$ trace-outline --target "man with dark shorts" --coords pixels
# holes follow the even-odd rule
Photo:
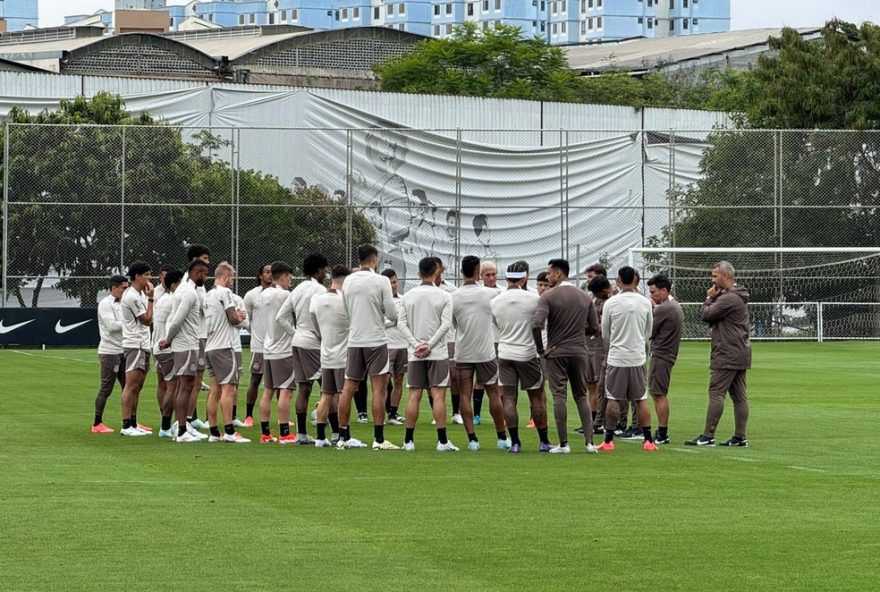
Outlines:
[[[490,289],[497,295],[501,293],[501,289],[497,285],[497,267],[494,261],[485,260],[481,260],[479,268],[479,276],[483,287]],[[480,425],[482,406],[486,390],[485,385],[478,381],[473,387],[473,421],[474,425]],[[492,325],[492,338],[497,357],[498,334],[496,328]],[[496,421],[496,429],[499,422]],[[502,405],[502,415],[503,413],[503,403]],[[493,419],[496,417],[493,413]]]
[[[419,261],[419,277],[423,282],[404,296],[397,323],[408,344],[408,372],[409,396],[406,414],[406,426],[404,451],[415,451],[414,436],[422,394],[426,389],[430,392],[433,400],[432,409],[438,437],[436,450],[440,452],[454,452],[459,450],[446,436],[446,392],[449,382],[449,371],[445,337],[452,324],[452,297],[434,284],[434,278],[439,272],[437,261],[432,257],[425,257]]]
[[[607,401],[605,390],[605,378],[607,363],[607,351],[601,334],[589,337],[588,344],[588,351],[590,358],[590,364],[594,373],[595,384],[590,385],[591,389],[595,388],[596,398],[596,407],[593,407],[593,400],[591,397],[591,407],[595,412],[593,416],[594,422],[594,434],[604,434],[604,426]],[[605,275],[597,275],[588,282],[588,291],[590,292],[601,330],[604,306],[613,293],[612,287]]]
[[[248,316],[249,326],[251,359],[250,366],[250,379],[246,396],[246,415],[242,427],[252,427],[254,423],[253,414],[259,394],[259,388],[262,381],[265,367],[264,360],[264,340],[268,324],[272,319],[267,318],[259,298],[260,294],[273,284],[271,268],[271,264],[265,264],[260,267],[257,277],[258,285],[246,293],[244,297],[244,307]]]
[[[288,304],[290,294],[289,290],[293,269],[285,262],[277,262],[272,264],[272,270],[274,285],[263,292],[260,297],[260,301],[271,315],[264,341],[264,358],[266,366],[264,376],[264,393],[260,403],[261,425],[261,443],[277,442],[282,445],[296,444],[296,435],[290,433],[290,410],[291,400],[295,387],[295,372],[292,339],[291,335],[280,321],[281,317],[290,317],[293,313]],[[278,391],[278,418],[279,434],[277,439],[270,433],[269,426],[273,392]]]
[[[392,323],[386,319],[386,330],[388,338],[390,378],[387,395],[386,410],[389,425],[404,425],[405,419],[397,413],[402,396],[404,378],[407,371],[407,353],[408,343],[396,323]],[[398,293],[398,279],[396,273],[393,269],[384,269],[381,274],[389,279],[391,285],[393,298],[399,315],[402,304],[402,300]]]
[[[180,285],[183,275],[182,271],[171,268],[163,273],[163,295],[155,301],[153,324],[153,354],[156,360],[157,380],[157,398],[161,395],[160,403],[161,425],[158,434],[159,438],[173,439],[176,433],[171,429],[171,425],[178,385],[177,379],[174,375],[174,356],[168,349],[161,350],[158,344],[167,337],[167,326],[175,311],[173,294]]]
[[[620,291],[604,305],[602,335],[608,351],[605,382],[607,402],[604,443],[599,446],[600,451],[611,452],[615,449],[613,441],[621,407],[635,401],[637,411],[635,421],[641,426],[644,437],[643,450],[656,451],[657,447],[653,440],[650,428],[650,414],[645,387],[645,364],[647,360],[647,343],[651,333],[653,322],[652,306],[649,300],[637,292],[639,278],[633,267],[625,266],[618,271],[617,284]]]
[[[529,398],[531,415],[539,434],[539,452],[549,452],[552,447],[548,438],[546,396],[543,387],[543,373],[531,331],[533,317],[540,297],[527,289],[529,268],[525,261],[517,261],[508,266],[506,273],[507,289],[491,301],[491,309],[494,325],[498,328],[499,338],[498,362],[499,366],[499,384],[502,389],[506,422],[511,438],[511,453],[520,453],[523,446],[519,437],[517,404],[519,388],[525,390]]]
[[[298,389],[295,406],[297,429],[297,443],[301,445],[312,445],[316,442],[307,432],[308,404],[314,381],[321,378],[320,351],[320,341],[316,334],[309,311],[311,301],[314,296],[327,293],[323,283],[326,277],[328,262],[324,255],[315,254],[307,256],[303,263],[304,280],[293,290],[275,319],[286,333],[292,337],[291,341],[294,366],[294,379]]]
[[[99,302],[97,311],[100,340],[98,348],[98,356],[100,367],[100,386],[96,397],[94,422],[91,428],[91,433],[112,433],[115,431],[103,423],[103,415],[107,400],[112,393],[114,384],[118,381],[123,390],[125,385],[125,362],[122,343],[122,326],[121,299],[128,287],[128,279],[120,275],[115,275],[110,278],[110,294]]]
[[[375,272],[379,257],[375,246],[366,244],[358,247],[359,270],[346,278],[343,288],[343,298],[349,321],[349,331],[345,383],[339,405],[341,438],[337,446],[341,449],[365,447],[363,443],[351,436],[349,425],[352,399],[360,381],[369,375],[372,388],[372,413],[374,425],[374,435],[373,450],[399,450],[399,447],[384,439],[384,411],[389,366],[385,318],[393,322],[397,322],[397,312],[388,278]]]
[[[246,320],[246,311],[236,308],[231,287],[235,279],[235,269],[225,260],[216,267],[214,275],[214,288],[206,295],[206,314],[208,321],[208,336],[206,344],[207,369],[211,378],[207,402],[207,413],[210,433],[208,442],[249,443],[251,441],[235,431],[233,421],[233,410],[239,382],[241,369],[235,353],[235,342],[240,340],[239,325]],[[218,405],[224,419],[224,433],[221,435],[218,423]]]
[[[497,438],[497,449],[508,450],[512,447],[505,431],[504,408],[498,381],[498,367],[496,359],[495,340],[497,329],[493,324],[491,302],[498,294],[498,290],[478,284],[481,267],[480,258],[469,254],[461,259],[461,272],[464,283],[452,296],[452,321],[456,334],[455,360],[460,379],[460,391],[462,398],[462,413],[469,442],[468,449],[472,451],[480,450],[480,446],[475,430],[477,411],[471,407],[471,392],[481,386],[489,393],[490,411],[494,421]]]
[[[592,301],[585,293],[567,279],[570,269],[567,259],[549,260],[547,274],[552,288],[540,296],[532,323],[533,339],[539,354],[546,359],[546,375],[554,400],[554,412],[559,440],[559,444],[550,450],[550,454],[569,454],[571,450],[568,443],[567,422],[567,393],[570,386],[584,432],[585,448],[588,453],[597,452],[592,442],[592,420],[586,378],[587,337],[596,333],[600,329]],[[546,323],[548,343],[545,350],[541,333]]]
[[[122,393],[121,400],[123,428],[120,433],[124,436],[145,436],[153,433],[150,428],[138,423],[136,418],[139,396],[149,367],[150,341],[150,326],[152,322],[154,302],[150,266],[142,261],[133,262],[128,270],[129,286],[121,297],[122,338],[125,372],[125,382]]]
[[[684,315],[680,304],[670,296],[671,282],[664,275],[656,275],[647,282],[651,299],[654,305],[653,312],[653,326],[651,334],[651,355],[649,373],[649,391],[653,399],[658,420],[658,430],[654,437],[655,443],[667,445],[670,441],[668,434],[669,408],[668,397],[671,373],[679,351]]]
[[[686,445],[709,446],[715,445],[715,431],[723,413],[725,396],[728,392],[733,402],[735,430],[732,438],[723,442],[721,446],[748,447],[746,432],[749,415],[746,375],[751,366],[750,328],[748,306],[749,294],[745,287],[736,283],[734,268],[729,262],[721,261],[715,265],[712,271],[712,285],[707,291],[707,297],[701,309],[701,318],[711,326],[711,350],[709,400],[704,431],[696,439],[685,441]]]
[[[207,338],[207,330],[206,316],[203,310],[199,332],[198,355],[196,359],[197,365],[197,373],[192,388],[190,399],[190,406],[191,414],[188,421],[194,429],[206,429],[210,426],[198,417],[198,395],[201,390],[209,390],[204,386],[203,378],[206,367],[205,346]],[[198,259],[203,261],[206,265],[210,264],[210,250],[206,245],[196,243],[189,245],[187,251],[187,261]],[[203,285],[196,288],[203,306],[205,301],[206,289]],[[184,283],[188,279],[188,275],[184,275]]]
[[[317,437],[314,447],[321,448],[331,447],[339,439],[338,400],[344,386],[349,324],[342,296],[342,290],[345,278],[352,272],[347,268],[338,264],[331,271],[331,286],[329,290],[312,298],[309,311],[321,345],[321,395],[316,414]],[[331,441],[326,438],[326,426],[329,421],[332,431]]]
[[[463,425],[464,421],[461,412],[460,378],[455,363],[455,351],[456,333],[454,329],[450,329],[447,333],[446,342],[450,373],[450,385],[449,385],[451,404],[451,418],[453,424]],[[455,292],[457,288],[454,284],[445,279],[444,274],[446,270],[445,265],[440,257],[434,257],[438,265],[439,271],[435,277],[434,284],[445,292],[451,294]],[[431,397],[429,393],[429,402],[431,401]]]
[[[188,265],[187,280],[182,282],[173,295],[175,311],[167,326],[166,337],[158,343],[161,351],[170,348],[174,358],[174,366],[173,373],[178,382],[177,391],[175,398],[175,413],[177,420],[177,433],[174,441],[180,443],[190,443],[208,439],[207,435],[196,430],[187,420],[191,411],[191,397],[198,370],[198,359],[200,354],[199,337],[204,315],[203,293],[197,289],[203,286],[208,273],[208,264],[201,259],[195,258]]]

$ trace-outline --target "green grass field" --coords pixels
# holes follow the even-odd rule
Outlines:
[[[98,367],[93,350],[0,351],[2,399],[0,461],[0,590],[170,589],[255,590],[530,590],[877,590],[880,549],[880,447],[877,435],[880,343],[762,344],[754,345],[755,366],[750,375],[750,449],[685,449],[680,442],[701,432],[706,400],[708,346],[687,343],[673,374],[671,434],[675,443],[654,455],[624,441],[612,455],[596,456],[578,452],[564,458],[538,454],[535,432],[523,429],[526,452],[518,456],[495,451],[492,425],[481,425],[482,452],[441,455],[434,451],[435,435],[423,411],[414,454],[251,445],[179,445],[153,438],[131,439],[90,434]],[[139,419],[158,427],[152,378],[141,398]],[[119,390],[108,403],[107,424],[119,427]],[[732,434],[732,414],[729,402],[718,438]],[[401,445],[404,428],[387,427],[385,436]],[[354,425],[355,436],[370,440],[370,426]],[[452,441],[466,445],[463,428],[451,428]]]

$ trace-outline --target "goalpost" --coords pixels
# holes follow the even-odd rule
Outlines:
[[[710,282],[711,270],[718,261],[725,260],[731,263],[736,271],[737,282],[749,289],[753,339],[782,340],[863,340],[880,339],[880,247],[796,248],[753,248],[635,247],[628,250],[627,261],[640,272],[644,281],[657,274],[667,275],[673,284],[673,295],[681,302],[686,314],[685,339],[705,339],[708,335],[707,328],[699,319],[699,310]]]

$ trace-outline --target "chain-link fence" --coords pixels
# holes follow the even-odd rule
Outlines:
[[[49,126],[4,124],[2,147],[3,230],[2,299],[3,307],[94,306],[106,287],[106,278],[136,259],[184,266],[186,245],[199,241],[212,247],[212,261],[229,260],[239,268],[238,292],[251,288],[260,265],[283,258],[297,267],[308,253],[323,252],[332,263],[354,264],[357,244],[374,241],[382,252],[382,268],[394,268],[404,285],[416,281],[417,261],[428,254],[442,257],[452,279],[461,257],[470,253],[496,260],[501,268],[523,258],[536,270],[553,257],[577,258],[578,276],[589,263],[602,262],[612,270],[625,262],[630,247],[880,247],[880,135],[870,132],[739,131],[421,130],[398,128],[331,129],[185,128],[170,126]],[[788,294],[756,293],[755,302],[880,302],[873,275],[852,289],[838,285],[832,298],[825,281]],[[868,277],[873,271],[855,265],[851,273]],[[702,297],[681,293],[681,301],[698,302]],[[674,265],[684,270],[689,262],[678,258]]]

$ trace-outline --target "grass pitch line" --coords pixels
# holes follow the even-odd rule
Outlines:
[[[66,361],[70,361],[89,364],[93,364],[97,363],[97,360],[86,360],[75,358],[66,357],[60,356],[37,354],[18,350],[8,350],[12,353],[42,359],[53,359]]]
[[[204,485],[208,482],[202,481],[179,481],[157,480],[152,481],[144,480],[85,480],[80,483],[87,484],[98,484],[102,485],[113,484],[138,485]]]
[[[823,469],[793,465],[786,465],[787,468],[794,470],[810,472],[819,473],[828,473],[828,471]]]
[[[675,447],[671,447],[668,449],[688,454],[699,454],[701,453],[697,450],[693,449],[688,449]]]

